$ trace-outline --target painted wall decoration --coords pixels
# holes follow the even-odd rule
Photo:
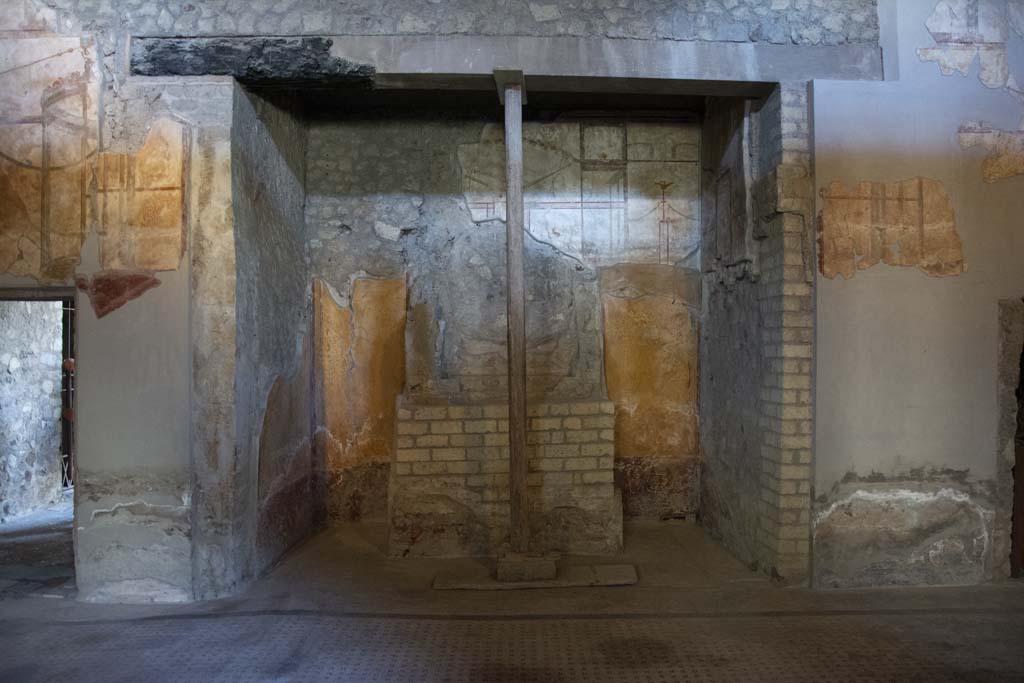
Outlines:
[[[405,381],[405,363],[406,285],[403,279],[362,279],[355,280],[350,308],[339,306],[324,280],[315,280],[313,286],[316,345],[316,376],[318,403],[317,447],[326,470],[329,513],[332,518],[352,520],[384,516],[386,500],[383,496],[394,443],[396,416],[396,401]]]
[[[983,179],[990,183],[1024,173],[1024,90],[1010,67],[1010,41],[1024,38],[1024,4],[1014,0],[940,0],[925,25],[937,44],[933,47],[923,47],[918,50],[919,58],[927,62],[936,62],[944,75],[968,75],[976,60],[979,65],[979,80],[986,88],[1006,90],[1021,106],[1021,124],[1017,130],[1004,130],[985,121],[966,121],[959,127],[958,138],[961,148],[983,147],[988,153],[982,167]]]
[[[691,513],[697,509],[696,485],[699,452],[698,435],[698,334],[697,311],[700,299],[699,275],[694,271],[658,264],[623,264],[602,269],[600,278],[603,315],[604,366],[609,399],[615,403],[615,466],[622,488],[624,511],[627,516],[659,516]]]
[[[524,124],[524,192],[526,229],[538,240],[591,265],[609,265],[620,262],[675,263],[686,259],[699,251],[699,218],[698,128],[677,123],[528,123]],[[500,124],[487,124],[476,143],[459,145],[458,156],[463,173],[463,191],[474,221],[505,220],[504,143]]]
[[[932,179],[918,177],[889,183],[864,181],[849,189],[842,182],[834,182],[821,191],[824,204],[819,221],[819,256],[821,273],[829,279],[839,276],[849,280],[859,271],[881,263],[893,266],[915,267],[930,275],[937,276],[959,275],[966,270],[961,240],[956,231],[953,205],[942,184]]]
[[[104,153],[100,155],[98,174],[98,204],[101,239],[101,263],[104,268],[140,268],[156,271],[177,269],[184,249],[184,193],[187,131],[184,126],[174,120],[161,118],[153,122],[143,145],[137,154]]]
[[[57,37],[29,32],[0,40],[0,124],[0,272],[51,282],[67,281],[72,275],[88,230],[88,199],[91,171],[98,144],[98,102],[99,80],[95,44],[88,38]]]

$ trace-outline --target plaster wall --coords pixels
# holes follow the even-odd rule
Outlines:
[[[395,116],[381,120],[313,120],[310,135],[306,233],[317,298],[320,413],[317,438],[330,471],[331,515],[349,519],[382,515],[394,439],[394,399],[402,392],[410,403],[491,403],[506,398],[504,263],[504,151],[500,128],[484,118],[439,116],[429,119]],[[628,515],[647,517],[696,510],[698,280],[693,266],[699,258],[697,154],[700,138],[695,125],[682,121],[528,122],[525,129],[528,396],[534,402],[612,398],[617,406],[616,468]]]
[[[63,303],[59,301],[0,301],[0,447],[0,522],[44,508],[58,500],[61,490],[61,367]]]
[[[861,181],[884,183],[919,177],[934,180],[950,198],[965,267],[926,274],[921,268],[862,263],[847,276],[817,276],[817,292],[815,578],[822,587],[903,583],[971,583],[1007,574],[1006,517],[1008,462],[999,455],[1007,446],[999,440],[998,371],[999,300],[1024,296],[1024,232],[1020,230],[1019,211],[1024,175],[996,178],[986,172],[985,159],[992,151],[968,146],[961,129],[965,122],[986,121],[996,128],[1014,130],[1020,123],[1024,108],[1006,82],[1006,73],[1024,76],[1024,41],[1006,13],[1015,3],[965,3],[990,15],[995,36],[979,61],[972,45],[953,45],[965,57],[962,74],[923,60],[943,37],[943,4],[902,2],[895,5],[899,80],[867,84],[821,81],[814,82],[815,178],[820,189],[837,180],[850,187]],[[990,77],[988,57],[1006,49],[1002,84]],[[826,198],[818,197],[819,210],[826,210]]]
[[[77,454],[75,531],[76,577],[79,593],[84,599],[103,601],[181,601],[191,599],[189,400],[189,376],[181,371],[190,365],[190,344],[188,332],[188,276],[183,272],[162,274],[159,285],[145,297],[98,320],[84,295],[79,295],[77,324],[78,354],[76,369],[76,436]]]
[[[315,490],[321,473],[314,471],[312,456],[312,338],[311,294],[303,235],[305,194],[306,132],[296,114],[236,86],[232,130],[232,195],[235,232],[237,339],[235,383],[239,478],[237,495],[245,502],[237,510],[251,525],[246,534],[256,550],[240,545],[235,552],[255,554],[242,564],[257,573],[269,566],[283,551],[312,531],[318,513]]]

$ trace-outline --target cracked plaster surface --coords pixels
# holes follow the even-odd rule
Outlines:
[[[982,164],[982,178],[989,183],[1024,174],[1024,92],[1016,74],[1010,71],[1009,42],[1024,39],[1024,4],[1016,0],[940,0],[925,25],[937,45],[917,49],[921,61],[937,63],[942,74],[947,76],[957,73],[966,77],[977,60],[979,67],[978,79],[986,88],[1004,90],[1021,106],[1022,119],[1017,130],[1004,130],[983,121],[964,121],[959,128],[958,139],[961,148],[983,147],[988,154]]]

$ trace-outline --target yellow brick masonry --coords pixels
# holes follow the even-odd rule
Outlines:
[[[394,473],[400,480],[405,477],[426,478],[435,477],[449,487],[460,481],[471,492],[469,498],[487,502],[508,501],[508,418],[506,405],[462,406],[407,406],[399,409]],[[569,504],[581,499],[614,498],[614,404],[610,402],[580,402],[534,405],[529,407],[528,444],[530,459],[529,483],[545,496],[555,489]]]

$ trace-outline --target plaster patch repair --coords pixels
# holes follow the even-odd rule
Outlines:
[[[98,117],[99,77],[96,67],[97,52],[91,39],[64,37],[41,37],[31,32],[0,40],[0,100],[0,272],[29,277],[41,282],[62,282],[71,279],[88,229],[87,199],[92,178],[91,164],[98,145]]]
[[[956,231],[953,205],[942,184],[932,179],[918,177],[905,180],[890,182],[862,181],[850,189],[840,182],[833,182],[822,190],[824,206],[819,216],[819,265],[822,275],[831,279],[839,275],[849,280],[859,271],[881,263],[893,266],[915,267],[928,275],[937,276],[958,275],[966,271],[961,239]]]
[[[947,487],[930,490],[881,485],[875,490],[858,489],[839,497],[814,517],[815,576],[819,585],[831,587],[848,587],[890,584],[907,585],[973,584],[986,580],[991,554],[991,528],[993,511],[966,492]]]

